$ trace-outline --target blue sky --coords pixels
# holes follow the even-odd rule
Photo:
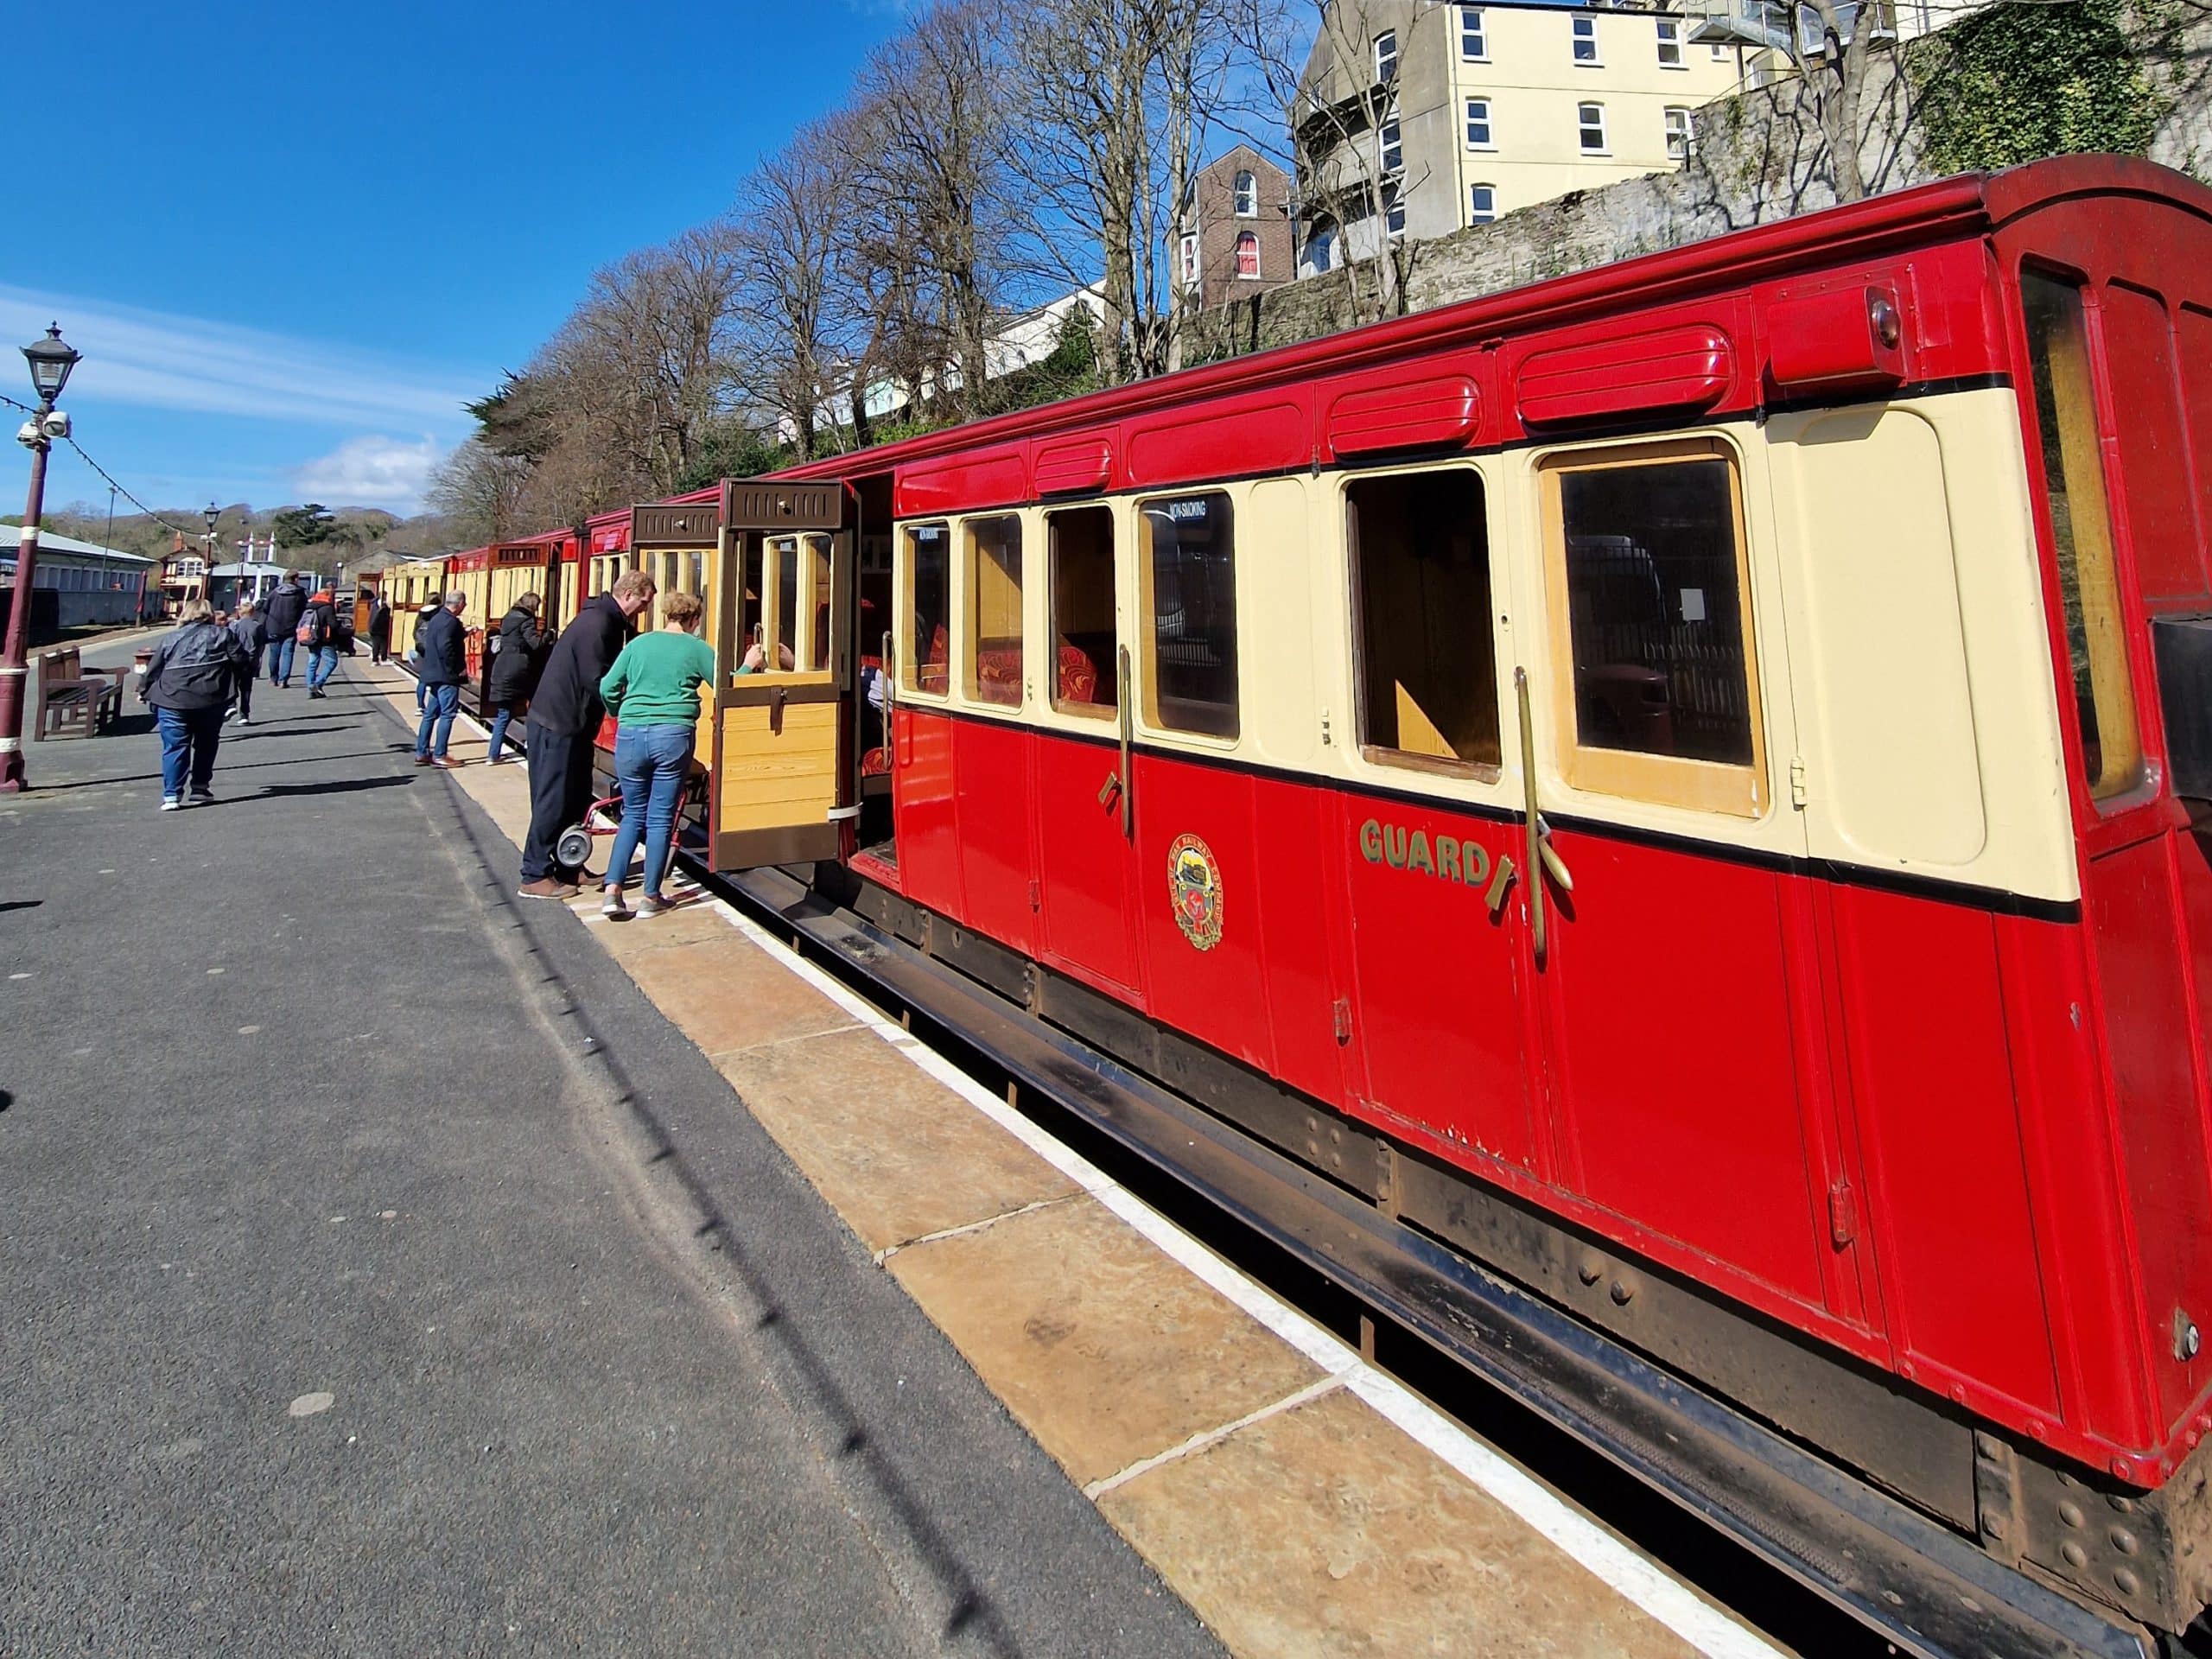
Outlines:
[[[13,352],[55,319],[85,358],[64,400],[84,448],[152,506],[320,500],[413,511],[427,464],[471,429],[460,400],[489,390],[558,325],[595,267],[717,213],[753,160],[842,99],[861,57],[898,25],[896,0],[675,5],[654,0],[450,0],[337,6],[272,0],[146,3],[142,0],[7,0],[0,43],[20,94],[27,54],[74,69],[64,99],[35,118],[54,138],[16,172],[42,175],[30,200],[11,192],[16,230],[0,271],[0,392],[24,399],[29,375]],[[54,451],[48,501],[107,504],[106,486],[66,445]],[[23,473],[0,468],[0,510],[16,510]]]

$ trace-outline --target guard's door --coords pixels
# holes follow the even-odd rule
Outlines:
[[[853,695],[854,536],[850,494],[842,485],[731,480],[723,485],[722,524],[713,587],[717,673],[713,707],[714,741],[710,786],[710,868],[720,870],[837,858],[857,802],[848,699]]]

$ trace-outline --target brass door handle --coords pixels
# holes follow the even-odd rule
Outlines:
[[[1133,839],[1135,831],[1133,791],[1128,784],[1132,776],[1133,710],[1131,704],[1131,661],[1128,648],[1125,645],[1117,650],[1117,702],[1120,765],[1117,780],[1120,785],[1122,828],[1125,839]]]
[[[1097,793],[1096,799],[1102,808],[1105,807],[1122,789],[1122,779],[1117,772],[1109,772]]]
[[[1573,892],[1573,878],[1562,858],[1550,844],[1550,829],[1541,814],[1534,749],[1531,692],[1525,668],[1516,665],[1515,680],[1518,708],[1521,766],[1524,785],[1524,865],[1529,873],[1529,904],[1533,954],[1537,965],[1541,968],[1547,957],[1548,907],[1544,881],[1546,874],[1565,892]]]

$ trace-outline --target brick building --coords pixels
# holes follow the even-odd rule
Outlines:
[[[1287,283],[1294,277],[1294,240],[1289,215],[1290,181],[1287,175],[1247,144],[1238,144],[1195,174],[1175,217],[1173,250],[1178,289],[1187,302],[1210,308]]]

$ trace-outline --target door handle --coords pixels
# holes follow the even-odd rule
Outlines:
[[[1118,728],[1120,763],[1118,779],[1120,788],[1122,830],[1126,839],[1134,839],[1134,806],[1132,788],[1133,710],[1131,704],[1131,668],[1128,647],[1118,646],[1116,669]]]
[[[1120,773],[1109,771],[1097,792],[1096,800],[1102,808],[1107,806],[1123,788]]]
[[[780,735],[783,730],[785,709],[787,699],[785,689],[779,683],[771,688],[769,701],[770,730],[772,734]]]
[[[1550,842],[1551,830],[1540,811],[1533,738],[1531,692],[1525,668],[1516,665],[1515,678],[1518,711],[1521,766],[1524,784],[1524,865],[1529,873],[1532,945],[1535,963],[1541,968],[1548,955],[1548,903],[1544,878],[1547,874],[1565,892],[1572,893],[1573,885],[1570,871]]]

